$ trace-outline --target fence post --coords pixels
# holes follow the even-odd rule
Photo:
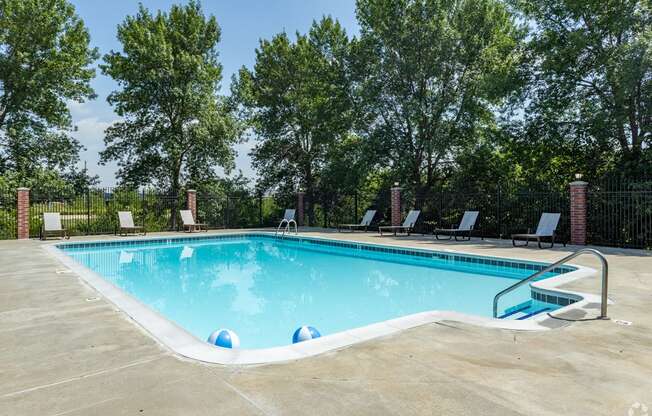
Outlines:
[[[300,227],[304,225],[304,202],[305,192],[301,191],[297,191],[297,223]]]
[[[262,208],[263,201],[263,197],[262,193],[259,193],[258,195],[258,199],[259,217],[259,227],[262,227],[263,225],[263,206]]]
[[[144,229],[145,227],[146,219],[147,215],[145,199],[145,189],[143,188],[141,192],[141,200],[142,220],[142,225]]]
[[[29,239],[30,230],[29,223],[29,217],[30,199],[29,195],[30,189],[21,187],[17,189],[17,239]]]
[[[87,219],[86,224],[87,226],[86,231],[86,235],[90,235],[90,220],[91,216],[90,197],[90,187],[87,187],[86,192],[86,207]]]
[[[391,188],[391,225],[396,226],[401,225],[401,189],[398,185],[398,183],[394,183],[395,186]]]
[[[224,230],[229,228],[230,220],[230,197],[226,195],[224,213],[223,222],[223,226]]]
[[[196,196],[197,192],[193,189],[189,189],[188,191],[187,189],[187,209],[190,210],[196,222],[200,222],[199,221],[197,217],[197,205]]]
[[[501,184],[502,183],[498,182],[497,187],[496,211],[496,216],[497,234],[499,239],[502,239],[503,235],[502,231],[501,214],[502,216],[501,205]]]
[[[570,192],[571,236],[571,244],[578,245],[586,245],[587,223],[587,193],[588,183],[583,181],[576,181],[571,183],[570,184]]]
[[[354,191],[354,214],[352,222],[354,223],[357,221],[358,215],[358,193],[357,191],[358,190]]]

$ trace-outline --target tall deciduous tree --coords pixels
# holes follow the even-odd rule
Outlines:
[[[357,13],[362,35],[354,47],[359,60],[356,65],[361,94],[367,115],[367,124],[364,130],[368,139],[379,152],[379,162],[391,165],[397,180],[413,189],[418,194],[422,194],[432,187],[438,179],[441,162],[454,159],[456,150],[473,140],[477,128],[494,123],[494,112],[507,96],[519,86],[517,69],[520,58],[519,39],[523,35],[502,3],[494,0],[357,0]]]
[[[129,16],[118,28],[118,38],[122,45],[123,52],[112,52],[104,56],[103,72],[116,80],[120,88],[109,95],[108,100],[123,119],[107,129],[105,140],[106,148],[101,153],[102,162],[116,160],[119,166],[118,175],[122,183],[135,186],[153,183],[176,194],[186,181],[196,182],[213,178],[217,165],[229,170],[234,166],[234,152],[231,146],[239,139],[240,129],[227,100],[217,94],[222,68],[218,61],[216,46],[220,39],[220,29],[214,16],[205,17],[198,2],[191,1],[187,6],[173,6],[168,13],[159,12],[154,15],[142,6],[136,16]]]
[[[256,62],[253,70],[242,68],[234,85],[234,94],[238,96],[258,142],[252,152],[254,167],[258,170],[262,183],[268,187],[280,187],[289,190],[299,186],[305,189],[308,206],[308,216],[313,219],[313,207],[320,184],[322,172],[329,162],[335,148],[350,132],[353,120],[351,92],[347,76],[348,40],[346,33],[339,23],[331,18],[323,18],[319,23],[314,22],[307,35],[298,34],[294,42],[284,33],[278,34],[270,40],[262,40],[256,52]]]
[[[94,97],[94,91],[89,85],[96,72],[90,66],[98,55],[97,50],[89,46],[90,36],[82,21],[75,13],[74,7],[67,0],[0,0],[0,171],[13,170],[28,174],[40,167],[51,168],[68,167],[78,159],[79,143],[68,134],[72,128],[71,117],[67,105],[68,100],[80,102]]]
[[[608,143],[621,155],[625,165],[633,171],[641,169],[643,150],[652,143],[652,3],[647,0],[541,0],[516,2],[533,23],[534,33],[532,44],[537,57],[532,87],[534,91],[531,124],[544,124],[549,129],[565,129],[570,133],[569,140],[600,147]]]

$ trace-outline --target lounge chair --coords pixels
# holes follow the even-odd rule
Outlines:
[[[284,215],[279,224],[277,228],[276,233],[280,231],[283,226],[285,226],[283,232],[289,232],[290,228],[290,225],[294,225],[295,230],[295,234],[298,234],[298,230],[297,225],[295,218],[295,214],[296,210],[294,209],[286,209]]]
[[[394,226],[383,226],[379,227],[379,231],[381,236],[383,235],[383,230],[393,231],[394,235],[399,231],[404,230],[409,237],[411,232],[414,228],[420,214],[420,210],[411,210],[408,214],[404,221],[402,225]]]
[[[359,224],[339,224],[337,227],[338,233],[342,229],[348,229],[352,232],[359,228],[363,228],[366,233],[373,220],[376,214],[376,210],[367,210],[364,216]]]
[[[57,235],[63,238],[70,239],[66,229],[62,225],[60,213],[56,213],[43,213],[43,221],[40,232],[40,239],[44,240],[47,239],[48,235]]]
[[[542,238],[550,238],[551,242],[549,248],[554,247],[556,231],[561,214],[559,213],[542,213],[537,229],[535,233],[530,233],[530,229],[527,234],[513,234],[512,237],[513,246],[517,247],[516,240],[524,240],[527,242],[523,246],[527,246],[530,240],[536,240],[538,244],[539,248],[543,248],[541,242]]]
[[[443,229],[437,228],[433,231],[437,240],[440,240],[439,235],[442,234],[446,234],[449,240],[454,236],[456,241],[459,241],[458,236],[462,235],[462,237],[462,241],[466,240],[470,240],[471,234],[475,226],[479,213],[478,211],[465,211],[465,212],[459,225],[455,228]],[[463,237],[465,234],[466,238]]]
[[[131,211],[118,211],[119,225],[119,235],[128,235],[130,232],[135,234],[140,233],[146,235],[145,227],[141,226],[135,226],[133,218]]]
[[[184,231],[192,232],[197,231],[207,231],[207,224],[201,223],[196,223],[193,216],[192,212],[189,210],[180,210],[180,214],[182,219]]]

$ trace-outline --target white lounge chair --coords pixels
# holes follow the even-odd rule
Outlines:
[[[43,213],[43,221],[40,232],[40,238],[43,240],[47,239],[48,235],[58,235],[63,238],[70,239],[66,229],[62,225],[60,213],[56,213]]]
[[[446,234],[449,240],[454,236],[456,241],[459,241],[457,236],[462,235],[462,241],[463,240],[470,240],[471,236],[471,233],[473,230],[479,214],[479,211],[465,211],[465,212],[458,227],[446,229],[437,228],[433,231],[437,240],[440,240],[439,235],[442,234]],[[465,239],[463,236],[465,235],[468,237]]]
[[[282,233],[289,232],[291,226],[293,223],[295,230],[295,234],[298,234],[298,229],[295,217],[296,209],[286,209],[283,218],[280,222],[277,228],[276,233],[280,231],[283,226],[284,228]]]
[[[383,235],[383,230],[393,231],[394,235],[399,231],[404,230],[409,237],[411,232],[414,228],[420,214],[420,210],[411,210],[408,214],[404,221],[402,225],[394,226],[385,226],[379,227],[379,231],[381,236]]]
[[[560,213],[542,213],[537,229],[535,233],[530,233],[530,229],[527,234],[513,234],[512,236],[513,246],[517,247],[516,240],[524,240],[527,242],[523,246],[527,246],[530,240],[536,240],[538,244],[539,248],[543,248],[541,244],[541,238],[550,238],[551,242],[549,248],[554,247],[556,231],[561,215]]]
[[[207,224],[195,222],[192,212],[189,210],[180,210],[180,214],[182,219],[184,231],[192,232],[197,231],[207,231]]]
[[[376,210],[367,210],[364,216],[359,224],[339,224],[337,228],[339,232],[343,228],[348,229],[352,232],[359,228],[364,228],[365,233],[371,224],[376,214]]]
[[[130,232],[135,234],[138,233],[146,234],[145,228],[142,226],[135,226],[133,218],[131,211],[118,211],[119,225],[119,235],[128,235]]]

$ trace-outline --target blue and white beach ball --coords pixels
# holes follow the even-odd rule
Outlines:
[[[227,348],[238,348],[240,344],[240,341],[238,336],[235,332],[228,329],[221,329],[211,333],[207,341],[209,343],[220,347]]]
[[[308,326],[302,326],[296,330],[293,335],[293,343],[303,342],[308,340],[318,338],[322,335],[314,327]]]

